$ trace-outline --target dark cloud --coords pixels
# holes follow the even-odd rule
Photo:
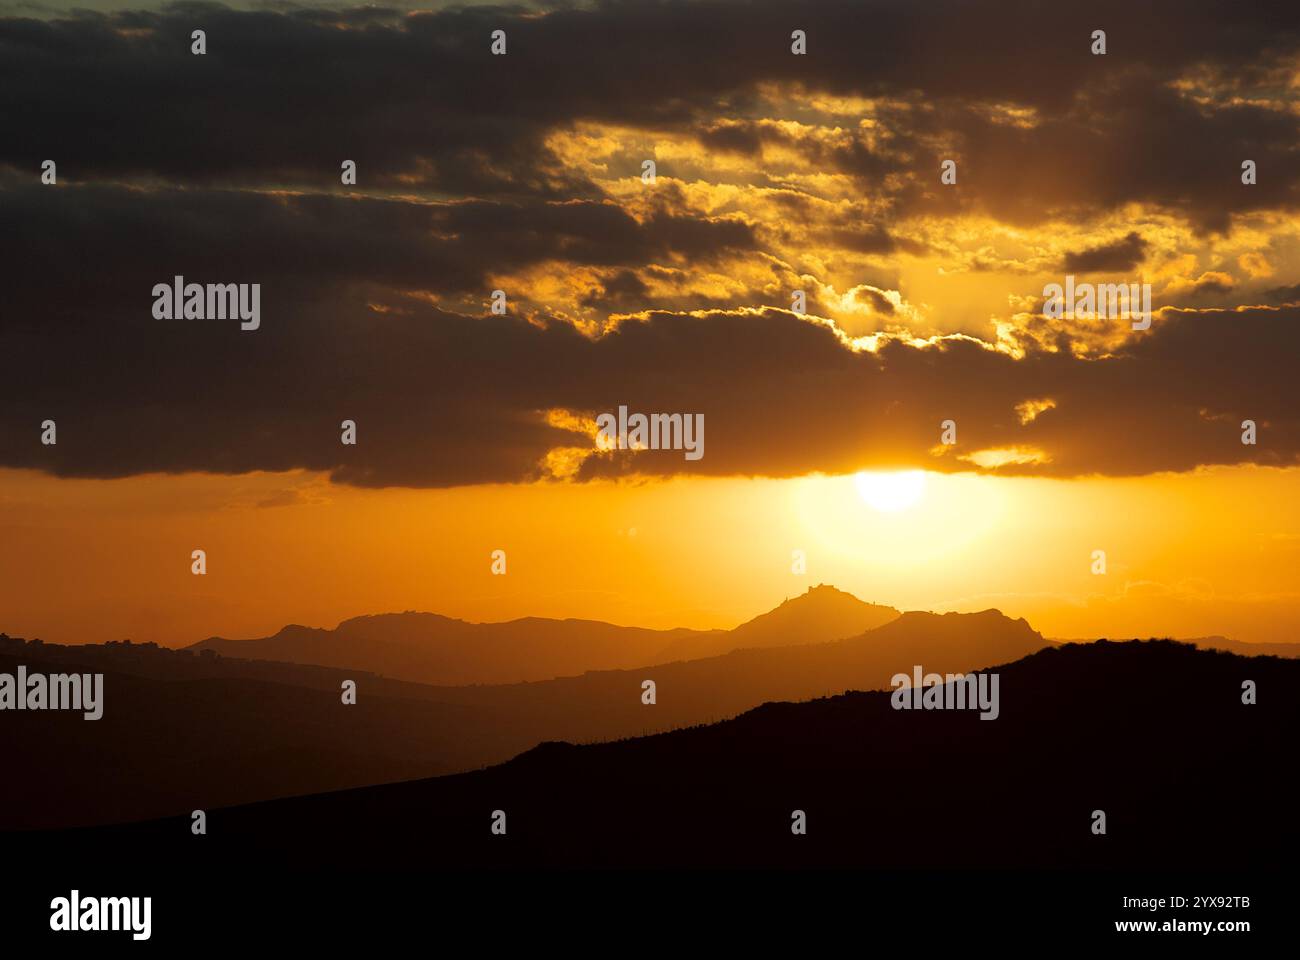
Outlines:
[[[582,476],[639,471],[786,475],[906,464],[965,469],[957,456],[988,447],[1040,447],[1051,461],[1002,469],[1064,476],[1182,470],[1206,463],[1294,464],[1299,444],[1290,362],[1297,348],[1296,309],[1166,312],[1151,330],[1108,359],[1079,359],[1063,331],[1052,354],[1032,346],[1020,360],[959,338],[924,348],[891,341],[877,355],[849,351],[829,328],[776,309],[740,309],[731,267],[757,267],[783,304],[804,265],[764,248],[772,236],[869,256],[927,251],[896,228],[907,217],[947,218],[977,211],[1017,225],[1090,217],[1142,203],[1183,217],[1199,231],[1229,230],[1236,214],[1300,207],[1297,124],[1286,82],[1300,46],[1300,7],[1282,6],[1263,15],[1235,2],[1066,5],[1032,3],[814,3],[615,0],[550,10],[470,7],[406,14],[381,9],[237,11],[206,4],[55,20],[0,19],[0,195],[5,293],[0,315],[0,464],[89,477],[152,471],[316,468],[353,484],[429,486],[532,479],[549,450],[587,440],[546,423],[546,409],[706,413],[706,458],[691,463],[674,454],[593,456]],[[874,212],[812,201],[779,169],[762,174],[788,224],[691,213],[692,190],[663,179],[653,196],[620,205],[550,144],[584,120],[684,138],[735,157],[797,156],[805,173],[848,173]],[[603,279],[577,302],[613,312],[659,308],[594,340],[512,295],[511,316],[480,315],[494,277],[540,270],[562,285],[574,270]],[[245,334],[234,321],[153,320],[151,288],[178,273],[192,281],[262,283],[262,330]],[[1072,252],[1066,266],[1079,271],[1131,270],[1146,252],[1136,231],[1118,243]],[[808,93],[870,98],[878,105],[873,126],[816,116]],[[931,454],[943,419],[957,419],[961,446],[939,459]],[[342,160],[357,160],[364,196],[349,196],[337,177]],[[1015,405],[1044,396],[1057,404],[1022,426]],[[1088,55],[1089,34],[1100,23],[1109,29],[1107,57]],[[1241,446],[1237,424],[1249,417],[1261,424],[1258,446]],[[41,160],[59,161],[60,186],[36,184]],[[1223,295],[1227,282],[1207,273],[1192,294]],[[957,186],[938,185],[940,161],[959,160]],[[358,421],[358,447],[337,442],[343,418]],[[58,446],[39,444],[40,421],[59,421]],[[857,297],[887,316],[893,304],[862,286]],[[789,54],[794,27],[808,31],[809,56]],[[787,95],[803,127],[769,115]],[[489,35],[505,28],[510,54],[491,57]],[[208,55],[189,54],[192,29],[207,30]],[[1241,160],[1258,162],[1259,184],[1240,184]],[[649,303],[650,283],[686,292]],[[686,295],[700,275],[708,294]]]
[[[649,260],[700,262],[754,248],[750,227],[731,219],[697,219],[658,211],[640,222],[614,204],[583,201],[463,202],[424,204],[324,195],[276,196],[244,191],[161,190],[147,193],[105,186],[10,186],[4,192],[7,229],[0,236],[0,257],[15,270],[7,295],[10,315],[32,313],[82,326],[104,308],[132,309],[140,304],[141,291],[178,273],[202,282],[266,281],[268,295],[288,300],[347,290],[359,293],[372,286],[488,298],[488,277],[552,261],[609,267],[641,265]]]
[[[922,249],[918,243],[901,241],[876,224],[859,228],[839,229],[830,232],[829,238],[837,247],[859,253],[874,254],[892,253],[904,247],[910,252],[917,252]]]
[[[1230,277],[1211,275],[1207,275],[1197,280],[1192,287],[1190,294],[1193,298],[1202,297],[1220,297],[1229,293],[1237,286]]]
[[[876,312],[887,315],[892,315],[895,310],[893,303],[889,300],[878,290],[867,287],[861,287],[854,290],[853,295],[855,300],[868,305]]]
[[[622,270],[603,282],[599,290],[594,290],[585,295],[581,301],[585,306],[602,306],[610,312],[633,312],[646,308],[649,292],[645,283],[632,270]]]
[[[1070,272],[1086,273],[1099,272],[1105,273],[1131,270],[1144,260],[1149,244],[1135,231],[1118,241],[1066,254],[1063,261],[1063,270]]]
[[[650,313],[591,340],[568,324],[441,310],[399,295],[426,273],[453,287],[463,263],[483,262],[481,251],[461,252],[446,235],[473,236],[516,264],[578,243],[590,217],[608,231],[604,205],[518,207],[511,222],[544,224],[510,243],[491,226],[502,213],[477,203],[447,209],[367,201],[185,192],[140,205],[134,191],[105,188],[29,188],[17,192],[0,249],[12,272],[0,341],[0,464],[79,476],[121,476],[147,471],[324,469],[345,484],[427,486],[525,480],[538,476],[548,450],[590,441],[546,422],[545,410],[699,412],[706,416],[706,456],[690,463],[676,453],[601,456],[587,461],[582,476],[628,472],[786,475],[907,464],[961,470],[959,455],[990,447],[1032,445],[1052,458],[1048,464],[1003,469],[1063,476],[1181,470],[1207,463],[1295,464],[1300,438],[1292,365],[1300,339],[1300,312],[1292,308],[1191,312],[1168,311],[1121,353],[1101,361],[1033,349],[1020,360],[959,338],[923,348],[892,341],[877,354],[851,352],[827,326],[778,310]],[[153,319],[151,288],[175,271],[191,280],[261,282],[262,329],[243,333],[234,321]],[[646,225],[614,231],[635,258],[695,235]],[[960,445],[944,458],[931,456],[943,419],[957,420]],[[1014,413],[1017,403],[1045,396],[1057,404],[1025,426]],[[1261,424],[1258,446],[1242,446],[1237,425],[1247,417]],[[636,278],[615,269],[607,288],[636,296]],[[358,422],[358,446],[338,443],[342,419]],[[40,445],[40,422],[57,420],[59,444]]]
[[[103,375],[61,391],[29,390],[6,401],[4,442],[13,464],[95,475],[162,469],[246,470],[303,467],[331,470],[338,481],[368,485],[439,485],[531,479],[549,448],[589,442],[545,425],[538,411],[551,406],[596,413],[627,405],[632,411],[705,414],[706,456],[693,464],[677,453],[610,455],[589,460],[582,476],[679,473],[788,475],[910,465],[949,469],[970,468],[956,456],[991,447],[1028,446],[1044,450],[1051,463],[1006,471],[1062,476],[1184,470],[1206,463],[1295,464],[1300,446],[1300,427],[1281,346],[1295,350],[1296,312],[1178,316],[1126,357],[1092,363],[1061,354],[1035,354],[1019,362],[960,340],[925,350],[894,343],[877,356],[847,352],[827,330],[786,313],[685,315],[657,313],[592,342],[561,324],[540,328],[512,318],[467,318],[424,309],[399,320],[321,310],[314,317],[328,341],[289,347],[304,340],[207,328],[94,343]],[[946,418],[958,423],[960,445],[942,460],[928,454]],[[1018,403],[1047,395],[1057,406],[1023,427],[1013,412]],[[40,448],[35,425],[46,415],[61,418],[59,448]],[[338,444],[338,421],[357,419],[362,443],[354,449]],[[1239,423],[1249,417],[1262,425],[1259,446],[1241,445]],[[1217,387],[1212,407],[1196,387],[1211,378]],[[129,382],[165,364],[169,370],[147,382]]]
[[[780,128],[748,120],[771,83],[883,100],[874,142],[800,140],[811,162],[854,174],[909,209],[940,211],[976,201],[996,215],[1021,222],[1075,207],[1098,210],[1142,199],[1183,212],[1205,229],[1223,229],[1234,212],[1296,205],[1300,175],[1290,155],[1300,117],[1266,104],[1300,47],[1300,7],[1271,9],[1267,17],[1235,2],[1097,3],[1084,8],[1028,2],[903,4],[821,1],[793,10],[779,2],[625,0],[563,9],[468,7],[402,15],[383,10],[234,11],[208,3],[53,21],[0,20],[0,110],[10,134],[0,141],[0,161],[33,172],[43,158],[58,158],[69,179],[155,175],[189,183],[208,181],[334,185],[341,160],[355,159],[368,187],[405,185],[476,197],[502,193],[594,198],[600,190],[547,149],[546,137],[582,119],[695,133],[712,149],[756,153],[767,140],[791,140]],[[939,162],[953,150],[962,163],[958,190],[933,190]],[[1218,99],[1191,99],[1169,85],[1191,74],[1217,84]],[[1089,55],[1090,33],[1100,22],[1109,25],[1109,54]],[[1024,128],[999,114],[1004,105],[1032,110],[1036,122]],[[1259,185],[1245,189],[1238,180],[1243,158],[1259,163]],[[808,31],[808,56],[788,52],[792,24]],[[190,55],[190,32],[198,26],[208,31],[208,55]],[[509,55],[489,55],[490,32],[507,30]]]
[[[1292,303],[1300,301],[1300,283],[1287,286],[1272,288],[1265,293],[1273,303]]]
[[[735,121],[724,121],[707,127],[699,132],[698,139],[706,148],[749,155],[757,155],[761,150],[766,133],[761,126],[753,122]],[[767,131],[767,135],[770,139],[772,134]],[[782,138],[783,142],[789,138]]]
[[[955,117],[950,128],[962,150],[964,179],[974,198],[970,204],[1008,222],[1034,224],[1055,216],[1082,219],[1142,202],[1187,219],[1199,231],[1222,231],[1230,228],[1232,215],[1265,209],[1295,209],[1300,198],[1300,174],[1290,157],[1300,135],[1300,122],[1293,113],[1247,104],[1203,105],[1180,95],[1150,69],[1134,67],[1101,88],[1081,96],[1070,108],[1029,127],[995,123],[971,110]],[[1241,163],[1250,158],[1266,173],[1253,187],[1241,183]]]

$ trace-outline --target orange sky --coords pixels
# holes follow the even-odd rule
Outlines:
[[[223,12],[222,37],[196,71],[186,10],[65,18],[53,7],[11,37],[14,57],[41,85],[0,90],[24,129],[0,141],[1,259],[9,267],[0,344],[0,630],[53,641],[151,640],[170,645],[412,608],[484,621],[543,614],[652,626],[730,627],[821,581],[900,609],[999,609],[1054,637],[1226,635],[1240,640],[1295,641],[1300,620],[1300,415],[1293,363],[1300,345],[1300,59],[1291,34],[1242,6],[1170,18],[1137,4],[1113,27],[1111,53],[1094,56],[1086,27],[1061,5],[892,5],[883,17],[837,3],[799,10],[807,55],[789,51],[789,8],[760,0],[743,11],[706,1],[664,8],[666,66],[651,78],[627,67],[646,56],[642,4],[339,13]],[[621,405],[706,418],[704,458],[598,448],[593,418]],[[153,285],[183,274],[195,282],[260,284],[260,327],[150,312]],[[1094,283],[1150,285],[1152,321],[1046,315],[1044,290],[1074,274]],[[916,501],[884,513],[856,470],[929,469]],[[234,140],[193,103],[218,103],[242,132]],[[28,143],[58,158],[58,178],[43,183]],[[512,36],[509,57],[490,54],[484,39],[499,26]],[[1010,36],[1034,38],[1016,57],[989,57]],[[272,35],[277,55],[249,60],[239,51]],[[67,125],[69,114],[114,117],[114,124]],[[339,443],[343,418],[359,423],[357,445]],[[208,574],[190,575],[191,550],[207,551]],[[490,575],[492,550],[507,551],[507,575]],[[958,442],[939,444],[948,417],[960,425]],[[41,442],[45,419],[58,420],[58,443]],[[1258,443],[1240,442],[1245,419],[1258,423]],[[373,90],[402,90],[402,98],[377,106]],[[806,552],[807,574],[791,573],[792,551]],[[1093,551],[1106,551],[1107,573],[1091,573]]]
[[[534,615],[593,618],[646,626],[730,627],[821,581],[899,608],[970,611],[995,606],[1053,637],[1225,634],[1241,640],[1295,640],[1300,609],[1293,573],[1300,558],[1300,507],[1294,497],[1298,471],[1243,467],[1123,480],[1058,480],[929,474],[919,501],[897,513],[883,513],[864,502],[851,476],[784,480],[698,479],[369,491],[337,486],[309,473],[153,476],[123,480],[51,480],[23,470],[0,474],[0,605],[6,632],[63,643],[130,638],[178,646],[211,635],[260,636],[293,622],[326,627],[352,615],[418,608],[479,621]],[[190,552],[207,550],[208,575],[190,574]],[[507,550],[507,575],[490,574],[490,552]],[[1107,551],[1107,575],[1089,572],[1096,548]],[[790,572],[795,548],[807,555],[807,575]]]

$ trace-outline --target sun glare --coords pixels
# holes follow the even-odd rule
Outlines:
[[[855,485],[862,500],[877,511],[884,513],[896,513],[911,508],[922,499],[927,479],[923,470],[895,472],[861,472],[855,475]]]

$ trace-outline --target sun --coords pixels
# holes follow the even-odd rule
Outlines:
[[[921,500],[926,487],[926,476],[923,470],[894,472],[861,472],[855,475],[855,485],[862,500],[877,511],[884,513],[897,513],[911,508]]]

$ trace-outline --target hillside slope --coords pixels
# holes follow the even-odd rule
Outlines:
[[[1289,866],[1300,851],[1300,826],[1291,814],[1295,794],[1294,741],[1300,725],[1300,663],[1274,658],[1243,658],[1163,641],[1053,647],[999,668],[1001,716],[990,723],[971,711],[895,711],[888,693],[855,693],[798,704],[768,704],[731,721],[642,739],[582,747],[550,742],[498,768],[451,777],[210,812],[208,841],[192,843],[186,817],[119,829],[26,838],[46,853],[60,843],[89,857],[128,852],[149,862],[219,870],[269,859],[299,867],[330,865],[346,850],[348,867],[445,868],[472,866],[644,866],[1073,867],[1247,868]],[[1258,684],[1259,704],[1243,706],[1239,691],[1247,678]],[[807,836],[791,834],[793,810],[807,814]],[[497,809],[508,817],[505,837],[489,829]],[[1106,835],[1092,833],[1094,810],[1106,811]],[[8,838],[7,849],[22,853],[24,838]]]

